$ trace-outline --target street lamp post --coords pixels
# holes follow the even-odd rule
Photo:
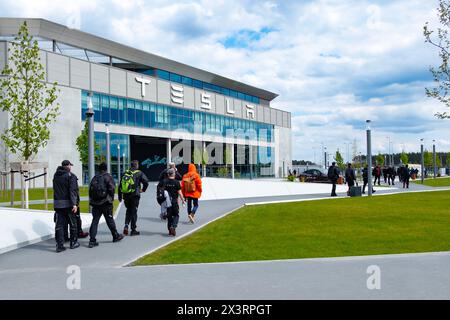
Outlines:
[[[88,163],[89,181],[91,181],[95,174],[95,164],[94,151],[95,153],[94,144],[95,144],[94,137],[94,110],[92,102],[92,92],[90,92],[88,96],[88,109],[86,113],[86,114],[88,121]]]
[[[366,128],[367,148],[367,153],[368,171],[368,175],[367,173],[368,179],[368,196],[372,196],[372,160],[371,141],[371,128],[370,126],[371,120],[366,120]]]
[[[121,166],[120,162],[121,157],[120,150],[120,142],[117,146],[117,152],[118,166],[117,164],[118,172],[118,183],[120,183],[121,175]]]
[[[109,125],[107,124],[105,124],[106,130],[106,154],[107,172],[110,173],[111,173],[111,161],[110,144],[110,132]]]
[[[327,167],[327,148],[325,145],[324,150],[324,168],[326,171]]]
[[[437,168],[436,155],[435,140],[433,140],[433,164],[434,172],[433,176],[435,180],[436,179],[437,173]]]
[[[422,139],[424,138],[420,139],[421,143],[421,182],[423,185],[424,179],[424,148],[423,143],[424,139]]]

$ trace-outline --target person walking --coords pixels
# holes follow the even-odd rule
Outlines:
[[[402,174],[403,188],[409,188],[409,182],[411,175],[410,171],[408,167],[408,164],[406,164],[402,171]]]
[[[180,198],[184,205],[185,200],[183,195],[181,191],[181,185],[179,181],[175,177],[175,170],[171,168],[167,171],[168,179],[163,180],[162,184],[163,188],[167,192],[170,199],[170,205],[168,208],[166,205],[167,215],[167,227],[169,232],[169,236],[176,236],[176,229],[178,224],[179,218],[179,206],[178,199]]]
[[[71,167],[74,165],[68,160],[64,160],[61,165],[57,169],[54,175],[53,180],[55,219],[55,230],[56,252],[61,252],[65,250],[64,243],[64,229],[68,221],[70,228],[70,248],[74,249],[80,246],[78,239],[78,232],[76,218],[76,214],[78,210],[78,206],[77,206],[79,195],[76,180],[71,178]]]
[[[195,223],[195,215],[199,207],[199,199],[202,193],[202,181],[198,173],[194,164],[189,164],[188,168],[188,172],[183,177],[181,184],[182,191],[183,195],[187,200],[187,208],[188,218],[191,223]]]
[[[351,163],[348,163],[347,168],[345,172],[345,178],[348,185],[348,188],[347,195],[350,196],[350,190],[355,184],[356,178],[355,173],[352,167]]]
[[[174,162],[169,162],[168,164],[168,168],[165,169],[160,173],[159,180],[161,182],[169,177],[167,173],[169,169],[174,169],[175,173],[175,179],[179,181],[183,180],[181,175],[178,171]]]
[[[331,197],[335,197],[337,196],[336,191],[336,185],[339,178],[339,174],[340,174],[339,170],[336,166],[336,162],[332,162],[332,166],[329,167],[328,172],[328,179],[331,181],[332,185]]]
[[[119,234],[117,231],[116,225],[113,216],[113,206],[115,191],[115,183],[113,178],[107,171],[107,164],[103,162],[99,167],[100,173],[93,177],[89,187],[89,202],[92,207],[92,214],[93,218],[90,229],[90,234],[89,249],[99,245],[96,239],[99,221],[102,215],[103,215],[113,238],[113,242],[117,242],[123,239],[123,235]]]
[[[123,200],[126,208],[125,227],[124,225],[123,235],[128,235],[129,231],[129,226],[131,223],[131,229],[130,236],[135,236],[141,234],[137,229],[137,215],[141,194],[147,190],[149,184],[148,179],[144,173],[139,170],[139,162],[136,160],[132,160],[130,169],[126,170],[122,176],[120,183],[118,195],[119,201]]]
[[[362,174],[363,178],[363,188],[362,193],[365,194],[365,189],[368,184],[368,178],[369,170],[367,165],[364,166]],[[373,189],[373,185],[372,187],[372,193],[373,193],[377,192]]]
[[[389,175],[388,179],[389,181],[389,185],[390,185],[394,186],[395,184],[396,171],[394,167],[390,167],[389,170]]]
[[[375,186],[378,180],[378,185],[380,185],[381,169],[379,165],[375,165],[377,166],[373,169],[372,174],[375,177],[373,185],[374,184]]]

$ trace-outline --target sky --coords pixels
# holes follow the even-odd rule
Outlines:
[[[74,1],[42,0],[0,0],[0,17],[40,17],[212,72],[279,94],[271,106],[292,112],[292,145],[293,159],[322,162],[324,146],[330,154],[339,149],[346,161],[354,152],[366,154],[365,119],[372,120],[372,153],[405,152],[419,152],[422,137],[426,149],[431,150],[434,139],[438,151],[450,152],[450,120],[438,120],[434,113],[446,111],[443,105],[425,95],[425,88],[433,86],[433,81],[429,68],[440,64],[437,50],[423,40],[423,25],[428,21],[433,29],[437,27],[437,0],[382,0],[378,1],[352,0],[237,1],[227,0],[170,1],[118,0],[105,1],[83,0]]]

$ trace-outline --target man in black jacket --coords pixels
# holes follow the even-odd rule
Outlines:
[[[330,181],[331,181],[333,186],[332,187],[331,197],[333,197],[337,196],[336,191],[336,185],[337,181],[339,178],[339,174],[340,174],[339,170],[336,166],[336,162],[332,162],[332,166],[328,168],[328,177]]]
[[[123,198],[126,209],[125,226],[123,232],[124,235],[128,235],[128,227],[131,222],[131,236],[139,235],[140,233],[136,230],[137,226],[137,214],[140,198],[140,193],[145,192],[148,187],[148,179],[144,173],[139,170],[139,163],[136,159],[131,162],[131,168],[125,172],[121,179],[118,196],[120,202]],[[125,177],[131,174],[133,176],[134,186],[134,191],[129,193],[124,193],[123,186]]]
[[[68,160],[64,160],[59,168],[58,167],[53,179],[54,198],[55,220],[55,237],[57,245],[56,249],[57,253],[63,251],[67,248],[64,247],[64,230],[68,220],[70,227],[70,248],[74,249],[80,246],[78,242],[78,233],[76,215],[78,209],[77,200],[79,196],[78,191],[78,186],[75,179],[71,179],[71,171],[72,163]]]
[[[85,238],[90,234],[86,232],[83,232],[82,228],[82,224],[80,208],[80,198],[78,184],[78,180],[77,176],[73,173],[71,171],[71,179],[75,181],[71,182],[73,184],[77,186],[76,192],[78,196],[77,197],[77,212],[75,216],[76,218],[77,223],[78,237],[79,239],[84,238]],[[69,230],[68,232],[69,227],[69,223],[67,222],[66,226],[64,229],[64,234],[65,242],[69,241]]]
[[[107,171],[107,164],[103,162],[99,167],[100,173],[93,178],[90,184],[89,191],[89,202],[92,207],[93,220],[90,229],[90,236],[89,249],[99,245],[96,238],[99,221],[102,215],[103,215],[113,238],[113,242],[117,242],[123,239],[123,235],[118,234],[113,216],[113,206],[115,190],[115,185],[114,180],[111,175]]]
[[[352,167],[351,163],[348,163],[348,166],[345,172],[345,178],[348,185],[348,188],[347,195],[350,195],[350,190],[355,184],[356,176],[355,178],[355,173]]]

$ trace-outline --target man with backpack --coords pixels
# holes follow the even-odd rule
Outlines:
[[[123,232],[124,235],[128,235],[130,222],[131,224],[131,236],[135,236],[141,234],[136,230],[137,226],[137,214],[141,193],[145,192],[148,187],[148,179],[144,173],[139,170],[139,163],[136,159],[131,162],[131,168],[125,171],[120,182],[118,196],[120,202],[123,198],[126,209],[125,225]]]
[[[55,173],[53,180],[54,199],[55,219],[55,226],[56,252],[61,252],[65,250],[64,243],[64,230],[68,222],[70,226],[70,248],[74,249],[80,246],[78,239],[78,232],[76,218],[76,214],[78,210],[78,202],[77,200],[79,196],[78,190],[78,186],[75,179],[72,179],[71,167],[74,165],[68,160],[64,160]]]
[[[339,178],[339,174],[340,174],[339,170],[336,166],[336,162],[332,162],[332,166],[329,167],[327,177],[328,175],[328,179],[331,181],[332,185],[331,197],[335,197],[337,196],[336,191],[336,185]]]
[[[201,196],[202,190],[202,182],[194,164],[189,164],[188,168],[188,172],[183,177],[181,184],[182,191],[183,195],[187,200],[188,205],[187,208],[188,213],[188,217],[191,223],[195,223],[194,217],[199,207],[198,201]]]
[[[182,198],[181,199],[184,204],[185,200],[181,191],[181,186],[179,181],[175,179],[175,169],[169,169],[167,173],[169,178],[162,180],[162,187],[167,193],[169,197],[170,201],[170,206],[166,208],[167,212],[167,226],[169,231],[169,235],[176,236],[176,229],[178,224],[179,218],[179,209],[178,198]]]
[[[92,207],[92,212],[93,218],[90,229],[90,234],[89,249],[99,245],[96,239],[99,221],[102,215],[103,215],[113,238],[113,242],[117,242],[123,239],[123,236],[117,232],[116,225],[113,216],[113,206],[115,190],[115,185],[114,180],[111,175],[107,171],[107,164],[103,162],[99,167],[100,173],[95,176],[92,180],[89,187],[89,202]]]

